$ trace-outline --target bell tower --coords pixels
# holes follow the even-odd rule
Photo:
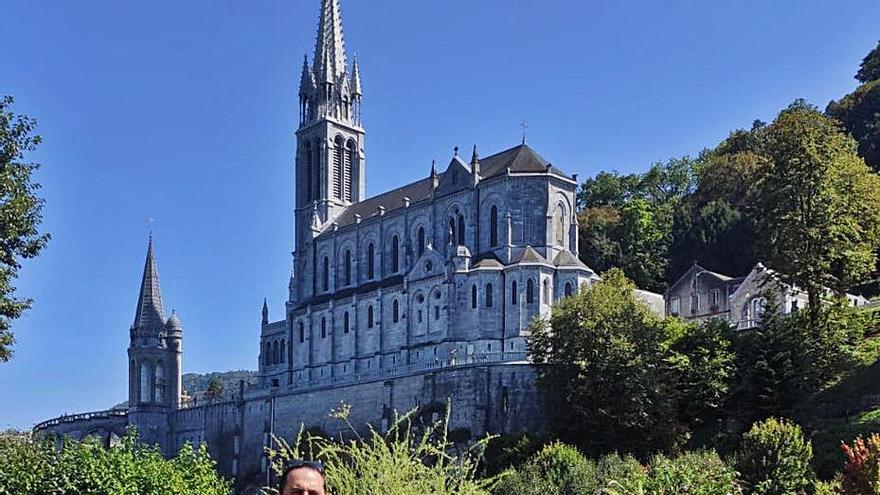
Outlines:
[[[360,69],[356,60],[348,66],[340,12],[339,0],[322,0],[315,52],[311,65],[306,57],[303,66],[299,94],[300,123],[297,131],[296,176],[296,248],[298,253],[313,235],[315,215],[320,228],[330,222],[345,208],[364,199],[365,190],[364,171],[365,154],[364,147],[365,132],[361,120],[362,86]]]

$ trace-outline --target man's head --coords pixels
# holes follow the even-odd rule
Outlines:
[[[314,462],[295,460],[290,463],[282,474],[279,483],[279,495],[325,495],[324,476],[324,466],[319,462]]]

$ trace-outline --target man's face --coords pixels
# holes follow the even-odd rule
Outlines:
[[[322,475],[314,469],[303,467],[291,471],[288,475],[283,489],[281,495],[325,495],[324,480]]]

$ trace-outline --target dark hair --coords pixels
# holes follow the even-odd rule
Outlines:
[[[279,480],[278,491],[280,495],[282,494],[285,486],[288,475],[293,471],[297,469],[311,469],[318,472],[323,477],[325,473],[325,468],[322,462],[316,461],[307,461],[296,459],[289,461]]]

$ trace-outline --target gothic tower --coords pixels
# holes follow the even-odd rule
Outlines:
[[[296,176],[296,248],[299,269],[299,258],[304,258],[306,246],[316,231],[334,219],[345,208],[364,199],[365,190],[364,169],[365,156],[364,149],[365,132],[361,120],[362,86],[359,66],[356,59],[349,69],[346,52],[338,0],[322,0],[315,53],[310,67],[307,55],[304,62],[300,87],[300,125],[297,131]]]
[[[166,322],[153,245],[152,235],[149,243],[134,323],[130,329],[129,364],[129,422],[139,428],[142,439],[149,443],[167,445],[166,440],[168,413],[181,406],[181,394],[182,328],[179,318],[174,313]]]

